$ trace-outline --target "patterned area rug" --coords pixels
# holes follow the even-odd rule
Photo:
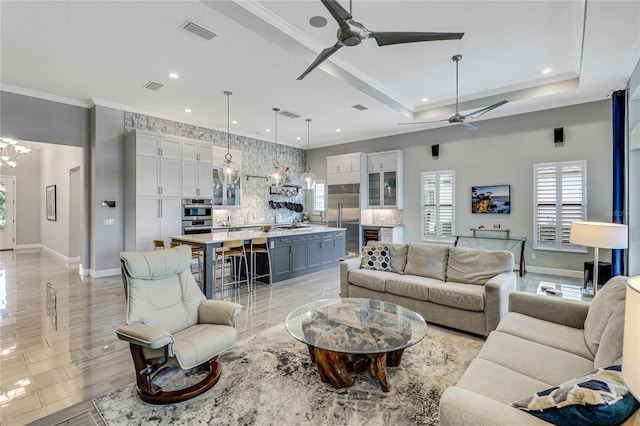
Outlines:
[[[420,343],[405,350],[400,367],[388,368],[389,393],[382,392],[378,381],[364,372],[351,373],[354,384],[351,388],[336,389],[320,380],[315,365],[310,362],[307,347],[289,336],[282,324],[239,342],[232,349],[220,356],[223,370],[221,379],[212,389],[197,397],[181,403],[161,406],[144,403],[138,397],[133,384],[94,399],[94,403],[108,425],[130,425],[134,424],[157,425],[291,425],[307,424],[318,425],[438,425],[438,400],[444,389],[456,383],[484,342],[481,338],[429,325],[427,336]],[[158,382],[175,382],[181,373],[179,369],[170,369]],[[198,373],[193,371],[186,375],[187,380]]]

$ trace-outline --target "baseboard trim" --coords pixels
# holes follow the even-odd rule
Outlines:
[[[121,272],[120,268],[112,268],[114,269],[110,269],[97,271],[90,269],[89,270],[89,275],[94,278],[101,278],[105,277],[116,276],[121,274]]]
[[[76,263],[80,261],[80,257],[76,257],[70,258],[46,246],[42,245],[42,251],[46,252],[52,255],[63,262],[64,262],[67,267],[71,266],[74,263]]]
[[[16,251],[25,252],[23,253],[32,252],[38,252],[42,251],[42,247],[41,244],[26,244],[16,245],[14,249]]]
[[[572,270],[551,268],[531,266],[526,267],[527,272],[537,273],[542,274],[563,276],[575,278],[584,278],[584,271],[578,271]]]

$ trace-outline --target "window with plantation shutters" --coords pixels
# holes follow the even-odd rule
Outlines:
[[[568,161],[570,162],[547,163],[534,164],[534,249],[566,251],[586,251],[585,247],[573,245],[569,243],[570,226],[573,221],[582,221],[586,219],[586,161]]]
[[[325,191],[326,185],[325,181],[318,180],[313,190],[313,214],[319,214],[320,212],[325,210]]]
[[[452,169],[451,171],[423,172],[421,177],[422,203],[422,240],[451,240],[455,232],[454,217],[455,191],[455,173]]]

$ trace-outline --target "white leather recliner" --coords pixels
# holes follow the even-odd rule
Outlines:
[[[222,368],[216,357],[234,344],[237,335],[234,318],[241,308],[239,304],[223,301],[207,300],[191,274],[191,249],[187,246],[179,246],[171,249],[147,252],[124,252],[120,253],[126,301],[126,312],[125,325],[119,326],[116,332],[120,339],[129,342],[135,367],[138,393],[143,401],[160,404],[182,401],[196,396],[211,388],[219,379]],[[209,368],[209,374],[202,381],[185,389],[166,391],[153,382],[155,375],[163,369],[170,366],[189,369],[207,363]]]

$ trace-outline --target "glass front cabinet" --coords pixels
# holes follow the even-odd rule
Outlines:
[[[212,181],[213,185],[212,192],[212,203],[214,208],[240,208],[241,204],[242,165],[242,152],[234,150],[229,151],[232,156],[232,161],[237,164],[240,169],[240,179],[234,184],[225,185],[218,174],[218,168],[223,165],[227,150],[219,147],[213,147],[213,158]]]
[[[367,168],[368,180],[368,208],[402,208],[402,187],[401,183],[402,175],[402,152],[397,150],[378,153],[374,153],[368,154]]]

